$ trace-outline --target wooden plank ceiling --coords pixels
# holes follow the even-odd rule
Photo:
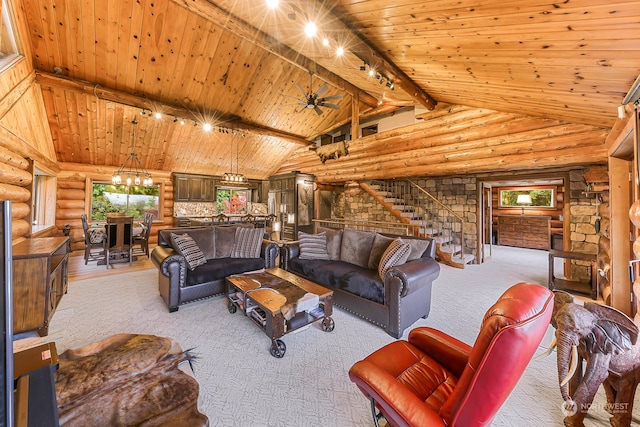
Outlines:
[[[23,0],[37,72],[58,161],[118,167],[132,149],[134,128],[136,133],[135,150],[147,169],[220,175],[232,167],[257,180],[288,169],[315,173],[325,181],[403,176],[417,176],[547,167],[604,162],[604,139],[616,120],[616,108],[640,71],[640,9],[635,1],[574,0],[556,3],[525,0],[488,0],[480,2],[398,0],[391,6],[384,0],[281,1],[278,9],[269,9],[264,1],[234,0],[99,0],[73,1]],[[418,117],[415,125],[350,142],[350,155],[322,164],[308,148],[310,140],[351,122],[353,114],[363,118],[404,106],[434,107],[437,102],[440,106]],[[323,84],[328,87],[323,96],[342,95],[338,109],[322,108],[323,115],[297,104],[302,96],[296,83],[309,90],[309,70],[314,70],[313,93]],[[318,36],[307,39],[302,32],[307,19],[317,21]],[[429,161],[437,144],[442,162]],[[203,132],[203,123],[213,124],[213,132]],[[342,57],[334,54],[338,47],[345,48]],[[485,148],[500,143],[500,151]],[[150,112],[164,113],[158,120]],[[430,139],[446,133],[448,138]]]

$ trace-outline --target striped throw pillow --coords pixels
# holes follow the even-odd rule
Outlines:
[[[260,253],[262,241],[264,234],[264,228],[237,227],[235,231],[235,239],[231,254],[231,258],[260,258]]]
[[[185,257],[189,269],[193,271],[197,267],[201,265],[206,264],[207,260],[201,250],[189,234],[185,233],[180,235],[171,232],[171,237],[174,243],[174,247],[178,253]]]
[[[298,236],[300,243],[300,250],[299,259],[324,259],[328,260],[329,256],[327,248],[327,236],[325,231],[317,234],[309,234],[299,231]]]
[[[379,276],[384,283],[386,272],[393,267],[404,264],[407,260],[411,251],[411,246],[407,243],[400,239],[394,239],[389,245],[381,257],[378,268]]]

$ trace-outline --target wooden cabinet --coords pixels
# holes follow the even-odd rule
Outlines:
[[[550,249],[550,217],[516,216],[498,216],[498,244],[503,245],[546,250]]]
[[[181,174],[174,174],[174,201],[183,202],[209,202],[214,201],[215,195],[213,178],[208,176]]]
[[[297,239],[298,231],[308,232],[309,233],[313,232],[313,197],[315,177],[312,175],[294,172],[286,174],[269,177],[269,191],[268,206],[270,214],[275,214],[282,224],[282,239],[287,240],[293,240]]]
[[[68,260],[70,245],[69,237],[46,237],[29,239],[13,246],[13,320],[14,334],[35,330],[42,336],[47,336],[50,321],[61,298],[67,292],[68,276]]]

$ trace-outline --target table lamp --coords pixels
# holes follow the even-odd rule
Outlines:
[[[531,196],[528,194],[518,194],[516,203],[520,205],[522,205],[522,211],[521,215],[524,215],[524,205],[530,205],[532,202]]]

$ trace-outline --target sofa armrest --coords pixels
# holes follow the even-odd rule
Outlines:
[[[418,348],[432,358],[459,378],[464,370],[467,363],[469,354],[472,348],[471,346],[441,331],[427,327],[419,327],[414,329],[409,333],[408,340],[411,344]]]
[[[277,243],[269,240],[263,239],[261,247],[261,257],[265,259],[265,268],[272,268],[276,266],[276,261],[280,253],[280,249]]]
[[[181,276],[186,276],[186,259],[172,248],[168,247],[158,246],[151,251],[151,258],[152,262],[164,276],[169,277],[173,274],[177,273],[179,278]],[[180,278],[179,282],[181,286],[185,283],[185,278]]]
[[[400,293],[400,297],[404,297],[423,286],[430,285],[439,276],[440,268],[439,264],[433,258],[420,258],[401,265],[393,267],[386,272],[385,279],[385,287],[390,286],[390,282],[395,279],[399,280],[401,284]]]
[[[281,249],[281,254],[280,267],[286,270],[289,270],[290,264],[290,260],[294,258],[299,256],[300,250],[299,241],[291,241],[284,244]]]

